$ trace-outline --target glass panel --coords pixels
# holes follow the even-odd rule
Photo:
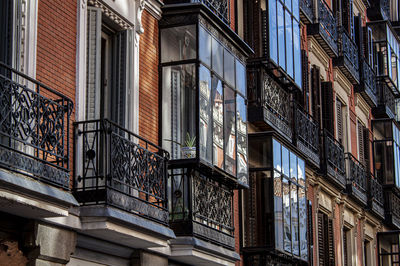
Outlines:
[[[194,63],[163,68],[163,84],[162,121],[163,138],[162,142],[165,149],[170,152],[171,159],[192,158],[196,157],[196,141],[195,137],[196,127],[195,123],[196,119],[196,114],[195,110],[196,102],[196,90],[195,67]]]
[[[299,187],[298,191],[299,211],[299,224],[300,244],[300,254],[302,259],[307,260],[308,256],[307,234],[307,201],[306,197],[305,190],[304,188]]]
[[[262,26],[267,27],[269,26],[269,41],[270,57],[274,62],[278,63],[278,40],[277,36],[278,32],[277,25],[277,21],[276,0],[269,0],[269,7],[268,5],[269,11],[269,25],[264,25]]]
[[[225,80],[230,86],[235,87],[235,60],[232,54],[230,53],[225,49],[224,50],[224,78]]]
[[[298,159],[298,180],[300,181],[298,181],[300,185],[305,186],[305,164],[303,160],[299,158]]]
[[[286,9],[285,16],[285,24],[286,44],[286,66],[287,74],[292,77],[294,77],[293,72],[293,40],[292,33],[293,35],[292,28],[292,20],[289,12]]]
[[[299,0],[294,0],[292,1],[293,11],[293,15],[296,19],[297,21],[301,20],[299,18]]]
[[[283,174],[287,176],[288,177],[290,176],[289,171],[289,151],[286,147],[282,145],[282,170]]]
[[[291,12],[292,12],[292,0],[285,0],[285,3],[284,3],[287,9]]]
[[[225,152],[225,170],[229,173],[236,175],[236,114],[235,99],[235,95],[234,91],[230,88],[225,86],[224,91],[224,138],[225,146],[224,144]]]
[[[212,88],[213,110],[213,164],[223,169],[224,167],[224,152],[223,148],[224,144],[223,139],[223,127],[224,123],[223,116],[223,90],[222,83],[219,79],[214,76],[212,79]]]
[[[295,75],[294,79],[296,84],[301,88],[302,86],[302,69],[301,56],[300,37],[300,30],[299,25],[297,21],[293,20],[293,31],[294,39],[293,37],[294,56],[294,65],[295,71],[294,75]]]
[[[212,69],[215,70],[218,75],[220,75],[220,77],[223,77],[223,50],[224,50],[222,46],[216,39],[212,38]]]
[[[162,63],[183,60],[192,59],[196,59],[196,29],[195,25],[188,25],[190,26],[185,26],[163,29],[161,31],[161,59]]]
[[[275,171],[274,174],[274,205],[275,227],[275,243],[276,249],[284,251],[283,250],[283,223],[282,202],[282,184],[281,180],[280,173],[279,173]]]
[[[236,90],[240,92],[243,96],[246,96],[246,69],[244,65],[238,60],[236,58]]]
[[[297,157],[294,153],[290,152],[290,176],[292,180],[296,181],[297,179]]]
[[[200,130],[199,134],[200,144],[200,158],[201,158],[211,163],[212,157],[212,137],[211,114],[211,74],[209,70],[204,66],[200,66],[199,73],[199,77],[200,95],[199,99],[200,105]]]
[[[278,60],[279,66],[280,66],[284,69],[286,69],[285,48],[285,29],[284,16],[284,12],[282,4],[278,1],[277,0],[277,4],[278,24],[278,47],[279,53]]]
[[[209,66],[211,66],[211,46],[212,38],[210,34],[202,27],[200,25],[199,30],[199,57],[202,62]]]
[[[239,182],[246,185],[248,184],[248,177],[247,148],[247,110],[244,98],[237,94],[236,100],[237,104],[237,147],[238,169],[238,173],[237,177]]]
[[[293,254],[298,256],[300,255],[299,248],[299,232],[298,205],[298,201],[297,189],[296,185],[292,183],[290,192],[291,196],[291,215],[292,235],[292,250]]]
[[[277,141],[274,138],[273,141],[273,160],[274,168],[280,172],[282,171],[281,156],[281,144]]]
[[[291,252],[291,238],[292,240],[291,233],[291,226],[290,219],[291,221],[290,208],[290,189],[288,181],[286,178],[282,178],[283,190],[283,203],[284,223],[284,250],[290,252]]]

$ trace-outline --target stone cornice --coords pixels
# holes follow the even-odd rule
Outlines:
[[[351,93],[351,91],[352,85],[344,75],[339,69],[335,69],[334,74],[334,81],[338,83],[344,90],[349,97]]]
[[[361,96],[360,94],[357,94],[356,101],[356,106],[360,107],[359,108],[364,114],[368,119],[369,116],[370,108],[368,104],[366,102]]]
[[[312,37],[310,38],[309,39],[309,52],[314,54],[317,58],[322,64],[325,68],[325,72],[329,70],[329,66],[330,58],[323,49],[313,37]]]

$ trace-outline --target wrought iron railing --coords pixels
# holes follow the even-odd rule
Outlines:
[[[169,154],[158,146],[108,120],[104,119],[80,122],[74,123],[75,135],[75,154],[76,158],[75,169],[76,180],[74,190],[75,198],[83,205],[91,205],[104,204],[116,207],[166,224],[168,220],[166,188],[167,176],[167,162],[169,158]]]
[[[300,0],[299,3],[300,10],[302,13],[302,14],[300,13],[300,16],[303,17],[302,15],[304,15],[304,16],[308,21],[312,22],[314,18],[313,7],[313,1],[311,0]]]
[[[333,49],[337,48],[336,40],[338,39],[337,26],[337,22],[331,10],[330,9],[323,0],[318,0],[318,20],[319,24],[322,29],[321,34],[324,35],[324,39],[328,42]]]
[[[338,179],[337,181],[344,186],[346,185],[346,181],[345,176],[346,172],[345,165],[345,158],[344,147],[336,140],[331,136],[329,132],[325,130],[324,133],[324,148],[327,171],[328,175],[329,174],[333,177]]]
[[[398,224],[400,221],[400,198],[392,192],[393,193],[389,193],[390,195],[389,194],[390,201],[389,199],[390,207],[388,209],[392,215],[392,216],[396,216],[394,217],[392,217],[394,223],[396,220]]]
[[[389,20],[390,18],[390,0],[379,0],[379,5],[380,7],[383,20]]]
[[[381,182],[379,182],[377,178],[376,178],[371,174],[370,173],[369,180],[369,197],[377,204],[381,207],[383,207],[384,201],[383,188]]]
[[[234,240],[233,236],[234,232],[233,223],[233,191],[214,181],[213,181],[193,170],[184,168],[186,169],[172,169],[170,175],[171,190],[170,221],[171,225],[177,235],[193,235],[231,248],[234,247]]]
[[[361,198],[366,200],[367,184],[367,172],[362,164],[350,153],[346,153],[345,156],[346,161],[347,177],[347,184],[349,185],[357,191],[355,194]]]
[[[384,107],[388,113],[389,117],[393,118],[396,113],[395,102],[395,97],[393,93],[389,87],[385,84],[381,82],[382,83],[378,83],[378,104]]]
[[[12,171],[33,177],[47,183],[67,189],[69,188],[69,139],[70,117],[73,106],[72,101],[62,94],[10,67],[0,62],[0,166]]]
[[[358,81],[359,79],[359,65],[358,48],[356,44],[354,42],[348,35],[346,31],[342,28],[340,28],[339,41],[339,56],[343,56],[344,60],[343,62],[345,67],[346,67],[353,78],[354,79]]]
[[[376,105],[378,101],[377,99],[378,91],[377,92],[376,76],[374,71],[370,66],[364,57],[361,61],[361,73],[362,77],[361,79],[364,85],[364,89],[366,94],[372,99],[370,100],[376,104],[374,105]]]
[[[206,6],[212,11],[223,21],[227,24],[231,23],[230,22],[230,1],[226,0],[193,0],[193,2],[197,2],[202,3]]]
[[[320,144],[319,142],[320,138],[319,131],[319,124],[307,113],[298,105],[294,103],[295,120],[294,127],[297,143],[298,148],[304,152],[314,161],[319,165],[320,160],[319,157]]]

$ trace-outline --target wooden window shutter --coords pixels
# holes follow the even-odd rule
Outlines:
[[[355,27],[354,25],[355,31],[355,40],[356,44],[359,48],[359,54],[362,54],[363,48],[363,34],[362,19],[360,15],[354,17],[354,21]]]
[[[320,101],[321,93],[321,85],[320,74],[320,70],[317,66],[313,66],[311,71],[312,85],[312,89],[311,87],[312,93],[312,98],[311,102],[312,110],[312,115],[317,122],[321,125],[321,99]]]
[[[344,229],[343,232],[343,249],[344,253],[343,251],[344,266],[347,266],[348,264],[348,243],[347,234],[347,230]]]
[[[324,230],[325,226],[324,220],[325,216],[323,213],[319,212],[318,215],[317,233],[318,241],[318,261],[320,266],[325,266],[325,251],[326,249],[325,244],[326,242]]]
[[[363,128],[364,149],[364,164],[368,173],[370,170],[370,133],[368,128],[364,127]]]
[[[335,266],[335,261],[334,242],[334,235],[333,224],[333,220],[329,218],[327,222],[328,243],[328,256],[329,260],[328,265],[331,266]]]
[[[330,133],[334,136],[334,127],[333,120],[334,122],[333,101],[333,90],[332,83],[330,82],[322,82],[321,84],[322,100],[322,122],[323,128],[324,128]]]
[[[365,154],[364,150],[365,146],[364,141],[364,133],[363,126],[358,120],[357,124],[358,138],[359,156],[359,160],[363,165],[365,162],[365,157],[364,159]]]
[[[13,33],[13,0],[2,0],[0,3],[0,36],[2,36],[0,39],[0,61],[8,65],[12,66],[12,55]]]
[[[336,102],[336,107],[337,123],[337,127],[338,139],[341,144],[344,144],[344,127],[343,122],[344,124],[343,117],[342,107],[342,103],[337,97]]]
[[[309,69],[307,52],[304,50],[302,50],[302,68],[303,82],[302,87],[303,85],[304,105],[305,109],[309,112]]]
[[[87,43],[86,54],[87,60],[86,65],[87,69],[86,84],[86,119],[89,120],[100,119],[100,101],[101,59],[101,9],[94,7],[87,7]]]

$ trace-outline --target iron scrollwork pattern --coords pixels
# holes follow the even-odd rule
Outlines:
[[[340,175],[344,176],[345,172],[345,167],[344,150],[343,146],[333,138],[334,137],[329,136],[327,132],[325,132],[325,146],[326,158],[328,166]]]
[[[359,65],[358,48],[354,41],[350,39],[346,32],[343,28],[341,28],[340,41],[340,52],[344,58],[344,63],[348,70],[351,74],[354,79],[359,80]]]
[[[363,201],[366,201],[367,179],[367,173],[364,167],[352,154],[348,153],[347,152],[345,156],[347,163],[347,176],[348,184],[352,188],[354,188],[353,193],[357,196]]]
[[[311,0],[300,0],[299,3],[300,11],[306,16],[308,20],[312,21],[314,19],[313,8],[313,1]]]
[[[318,16],[319,24],[322,29],[321,33],[324,37],[324,38],[334,50],[337,50],[337,46],[336,41],[338,36],[337,31],[337,23],[335,18],[330,10],[327,6],[324,1],[320,0],[318,0]]]
[[[135,134],[107,120],[103,119],[85,122],[79,122],[75,124],[77,142],[76,147],[82,165],[77,167],[78,176],[75,191],[76,198],[83,204],[90,204],[102,202],[130,211],[155,220],[162,223],[168,223],[168,216],[166,202],[167,161],[169,157],[168,153],[157,146]],[[104,198],[104,190],[108,196]]]
[[[229,14],[230,8],[229,1],[227,0],[194,0],[194,2],[201,2],[217,15],[221,20],[227,24],[231,23],[230,22],[230,12]]]
[[[377,102],[377,91],[376,76],[373,70],[364,58],[362,61],[362,75],[365,88],[366,92],[371,99],[376,105]]]
[[[232,203],[232,192],[213,183],[202,176],[193,176],[192,183],[193,181],[193,215],[195,220],[210,227],[229,234],[233,234]]]
[[[396,114],[395,105],[395,97],[393,94],[393,93],[390,88],[386,84],[382,83],[380,83],[379,86],[380,86],[379,95],[379,104],[383,106],[385,106],[386,109],[391,112],[391,116],[393,116]]]
[[[72,101],[60,93],[51,89],[37,81],[1,63],[0,64],[0,155],[0,163],[14,171],[20,171],[24,174],[37,178],[45,182],[68,189],[69,185],[69,120],[72,110]]]

